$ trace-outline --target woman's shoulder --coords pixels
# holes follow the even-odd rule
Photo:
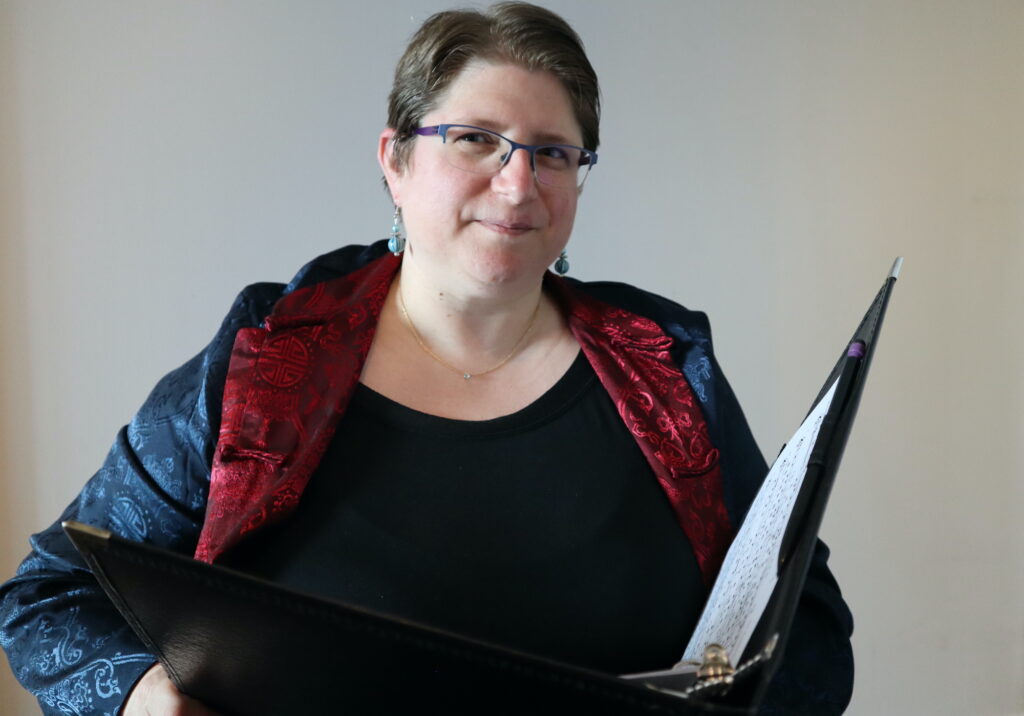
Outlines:
[[[706,344],[709,348],[711,333],[709,319],[705,313],[699,310],[691,309],[671,299],[626,283],[610,281],[593,281],[587,282],[566,278],[569,287],[574,290],[615,308],[624,309],[655,322],[667,334],[677,339],[690,343]]]
[[[355,244],[342,247],[320,255],[305,264],[285,287],[284,292],[289,293],[321,283],[342,278],[388,253],[387,240],[383,239],[368,245]]]
[[[287,283],[277,282],[258,282],[247,285],[238,293],[224,318],[210,348],[216,353],[230,351],[230,344],[239,329],[261,326],[284,299],[290,297],[292,301],[301,300],[301,293],[315,290],[318,285],[341,279],[387,253],[386,240],[368,245],[348,245],[320,255],[304,264]],[[228,346],[222,345],[227,340]]]
[[[238,293],[210,341],[189,360],[169,372],[160,379],[129,425],[128,439],[134,443],[155,442],[150,436],[166,428],[180,429],[188,433],[190,442],[203,445],[217,434],[225,383],[237,337],[241,331],[265,329],[269,318],[288,296],[298,296],[304,288],[314,289],[316,284],[345,276],[383,253],[372,246],[348,246],[320,256],[307,263],[289,283],[265,282],[248,284]],[[212,450],[212,444],[205,447]]]

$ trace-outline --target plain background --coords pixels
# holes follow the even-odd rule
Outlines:
[[[550,0],[582,34],[602,82],[604,106],[600,163],[587,184],[570,248],[573,276],[628,280],[711,314],[720,359],[741,399],[763,451],[771,457],[794,429],[897,254],[907,257],[822,533],[833,549],[832,564],[856,617],[857,682],[851,714],[1024,714],[1024,517],[1022,404],[1024,233],[1024,3],[1013,1],[633,2]],[[211,1],[3,0],[0,17],[0,574],[10,576],[27,549],[26,536],[50,523],[100,463],[118,427],[127,421],[160,375],[192,356],[212,336],[236,292],[248,282],[286,279],[310,257],[345,243],[368,243],[387,234],[391,216],[373,156],[393,66],[411,32],[444,2]],[[0,713],[14,715],[36,712],[5,668],[0,679]]]

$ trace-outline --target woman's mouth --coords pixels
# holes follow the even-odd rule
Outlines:
[[[529,223],[518,221],[514,221],[483,219],[478,221],[493,232],[509,235],[519,235],[532,230],[533,226]]]

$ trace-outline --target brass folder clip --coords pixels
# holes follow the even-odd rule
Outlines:
[[[698,682],[708,685],[719,684],[731,684],[735,671],[734,667],[730,664],[727,652],[723,647],[717,644],[709,644],[704,651],[703,660],[697,671]]]

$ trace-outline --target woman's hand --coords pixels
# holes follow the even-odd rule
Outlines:
[[[167,675],[162,665],[156,664],[144,673],[130,693],[121,712],[121,716],[218,716],[218,714],[191,697],[181,694]]]

